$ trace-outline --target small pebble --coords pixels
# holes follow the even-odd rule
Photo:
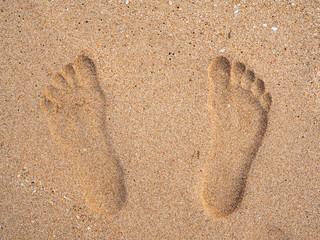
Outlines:
[[[274,31],[277,31],[277,28],[276,27],[272,27],[273,32]]]
[[[218,51],[222,53],[225,52],[225,49],[221,49],[222,50]]]

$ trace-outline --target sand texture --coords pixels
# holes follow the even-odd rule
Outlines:
[[[175,1],[115,0],[105,1],[25,1],[1,0],[0,5],[0,64],[0,239],[288,239],[320,239],[320,233],[320,30],[320,1]]]

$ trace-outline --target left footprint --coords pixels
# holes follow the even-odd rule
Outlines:
[[[45,95],[41,102],[41,108],[48,120],[50,131],[56,141],[65,151],[74,169],[74,174],[78,179],[85,198],[90,208],[96,212],[110,215],[117,214],[125,203],[126,194],[121,166],[117,160],[111,154],[106,142],[105,129],[105,98],[99,83],[94,63],[87,56],[81,55],[76,58],[74,64],[69,64],[64,67],[61,74],[56,74],[51,85],[46,88]]]

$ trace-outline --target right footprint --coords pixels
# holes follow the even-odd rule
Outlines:
[[[217,217],[221,217],[226,216],[233,212],[241,202],[246,183],[247,176],[252,162],[254,159],[262,142],[267,126],[268,114],[271,104],[271,98],[270,94],[265,92],[264,82],[260,79],[256,77],[253,71],[246,69],[245,65],[239,62],[232,64],[224,57],[220,56],[213,60],[208,69],[208,73],[210,84],[210,89],[208,101],[208,105],[212,120],[211,124],[214,129],[214,133],[212,147],[212,151],[204,173],[204,182],[202,192],[202,198],[205,209],[211,214]]]

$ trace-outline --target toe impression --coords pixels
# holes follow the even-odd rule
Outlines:
[[[82,55],[80,55],[75,61],[74,66],[75,74],[80,86],[85,90],[88,100],[89,101],[94,102],[92,101],[99,103],[101,106],[104,102],[104,95],[99,83],[97,74],[95,66],[93,62],[89,57]]]
[[[260,97],[260,101],[261,105],[266,112],[268,112],[270,109],[272,103],[272,99],[270,94],[269,93],[265,93]]]
[[[53,103],[44,97],[42,97],[40,101],[40,107],[42,111],[45,115],[51,114],[55,111],[55,107]]]
[[[99,86],[96,70],[95,66],[92,60],[88,57],[84,55],[81,55],[76,58],[74,65],[75,73],[80,85],[84,87],[89,89],[96,88]]]
[[[260,79],[256,79],[252,85],[251,90],[255,97],[258,98],[264,93],[265,89],[264,82]]]
[[[69,89],[70,86],[69,85],[65,79],[61,74],[56,74],[53,78],[52,84],[58,89],[62,91],[64,91],[68,89]]]
[[[47,87],[45,91],[45,95],[47,99],[54,103],[58,104],[58,105],[62,106],[64,102],[64,100],[59,90],[55,87],[51,85]]]
[[[240,86],[241,82],[241,79],[245,73],[246,69],[245,65],[243,63],[239,62],[236,63],[232,65],[231,76],[231,81],[232,85],[236,87],[236,86]]]
[[[66,82],[68,82],[68,83],[71,88],[75,88],[78,85],[75,73],[75,71],[72,64],[69,64],[65,66],[62,70],[62,74],[64,77]]]
[[[215,98],[225,98],[225,96],[229,87],[230,77],[230,72],[231,68],[230,63],[225,57],[220,56],[213,60],[212,61],[208,69],[208,74],[210,81],[210,85],[211,91],[209,92],[213,93]]]
[[[241,84],[242,88],[246,90],[250,90],[252,83],[254,82],[255,76],[254,72],[250,70],[249,69],[243,77],[242,76]]]

